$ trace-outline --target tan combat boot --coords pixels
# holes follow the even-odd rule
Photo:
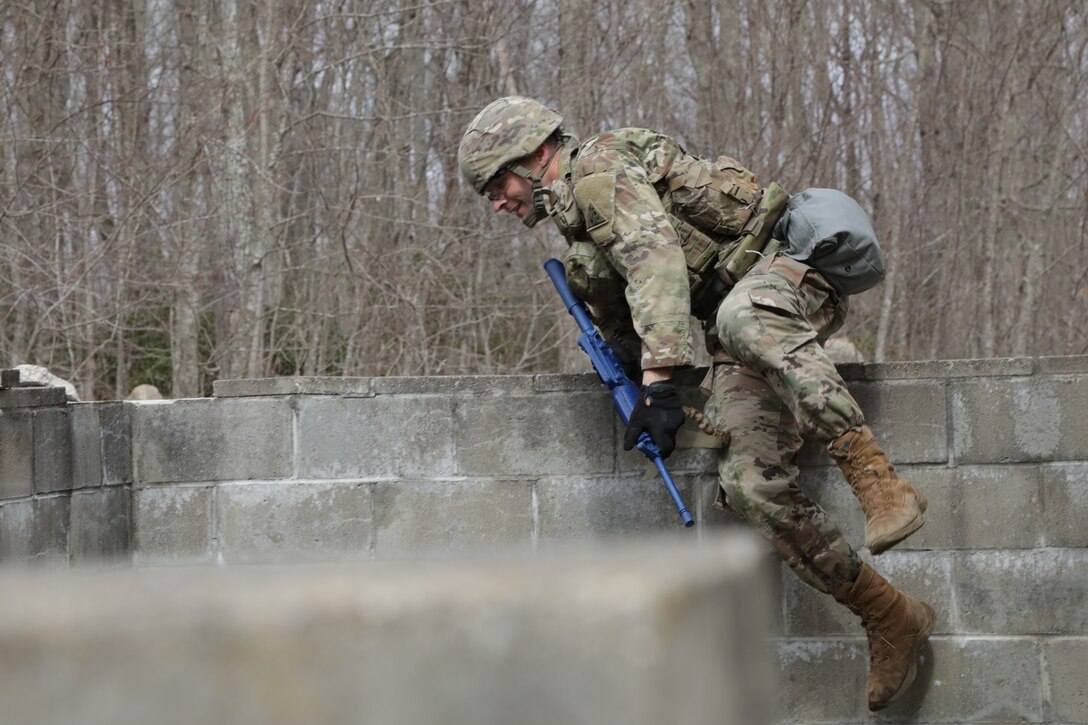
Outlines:
[[[925,498],[916,492],[907,481],[896,474],[894,467],[876,442],[868,425],[852,429],[829,444],[828,449],[859,500],[866,517],[866,545],[875,556],[898,543],[922,526],[924,522],[923,514],[927,505]]]
[[[885,708],[899,699],[911,685],[916,677],[919,651],[932,632],[934,621],[934,611],[929,605],[897,590],[867,564],[863,564],[858,578],[853,582],[845,584],[834,594],[835,599],[860,616],[868,637],[870,658],[867,692],[869,710],[875,711]]]

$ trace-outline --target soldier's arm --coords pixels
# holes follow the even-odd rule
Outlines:
[[[615,149],[599,149],[578,160],[575,172],[575,197],[583,214],[589,235],[606,251],[613,265],[626,281],[626,295],[633,325],[642,341],[641,365],[644,371],[643,383],[669,378],[673,366],[691,364],[693,360],[689,330],[690,299],[684,254],[655,189],[649,182],[642,166],[634,159]]]

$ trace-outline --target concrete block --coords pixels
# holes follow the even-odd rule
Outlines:
[[[0,390],[0,410],[7,410],[19,408],[32,408],[62,406],[67,404],[66,392],[64,388],[56,387],[20,387]]]
[[[111,725],[217,723],[276,725],[303,723],[442,723],[446,725],[597,725],[619,721],[628,725],[748,723],[766,722],[765,706],[771,698],[761,613],[769,607],[764,593],[751,580],[759,557],[747,540],[734,537],[697,546],[624,548],[607,554],[469,562],[452,566],[417,563],[314,567],[179,568],[65,572],[63,576],[0,571],[0,646],[0,693],[5,721],[16,723],[107,723]]]
[[[902,700],[878,715],[878,721],[935,723],[939,722],[978,723],[1042,722],[1042,680],[1040,646],[1034,638],[1003,638],[935,637],[924,648],[915,684]]]
[[[243,379],[217,380],[213,382],[213,393],[215,397],[238,397],[300,395],[340,395],[369,397],[373,395],[372,386],[373,378],[363,377],[296,376],[298,377],[280,377],[257,379]]]
[[[375,398],[312,398],[300,400],[298,404],[298,468],[300,477],[318,479],[403,478],[444,477],[455,473],[451,400],[437,396],[380,396]]]
[[[456,376],[403,377],[399,376],[373,378],[373,392],[378,395],[444,395],[453,396],[466,395],[470,396],[483,395],[525,395],[533,392],[533,377],[529,375],[464,375]]]
[[[1088,458],[1088,421],[1082,413],[1088,408],[1088,377],[1066,378],[1042,376],[1033,378],[1000,380],[955,381],[951,390],[952,411],[954,423],[954,455],[957,463],[1000,463],[1024,461],[1051,461],[1082,460]]]
[[[71,428],[71,452],[72,488],[76,489],[101,486],[103,479],[102,456],[102,432],[98,412],[94,403],[78,403],[68,407],[68,417]]]
[[[1077,636],[1088,634],[1088,609],[1083,605],[1088,596],[1088,551],[1081,549],[1041,549],[1030,551],[1000,551],[953,554],[956,601],[960,619],[958,631],[967,634],[1006,635],[1030,635],[1047,634]]]
[[[94,490],[78,491],[72,494],[69,539],[69,560],[73,564],[112,562],[125,562],[131,559],[130,535],[131,529],[131,490],[125,487],[111,487]]]
[[[30,557],[32,553],[31,537],[34,532],[34,500],[29,500],[13,502],[0,502],[0,564],[7,564],[18,561],[20,562]]]
[[[595,373],[570,373],[566,374],[543,374],[533,376],[533,382],[532,387],[534,392],[595,392],[602,389],[603,384]]]
[[[680,516],[660,480],[614,476],[597,478],[545,478],[537,482],[535,489],[537,502],[539,539],[541,546],[563,542],[589,542],[625,537],[638,537],[655,534],[693,540],[697,538],[696,528],[684,528]],[[694,492],[689,480],[676,480],[677,486],[690,508]]]
[[[381,558],[391,558],[441,555],[464,551],[498,553],[531,549],[533,534],[531,482],[482,479],[383,482],[374,484],[375,555]]]
[[[1088,462],[1048,464],[1042,466],[1042,506],[1046,545],[1056,547],[1088,547]]]
[[[896,550],[927,549],[1029,549],[1041,545],[1043,529],[1040,512],[1040,473],[1036,465],[1012,465],[1008,466],[965,466],[957,468],[924,468],[906,467],[898,469],[928,500],[925,525],[908,539],[897,546]]]
[[[591,394],[515,396],[456,399],[454,419],[459,474],[471,476],[535,476],[545,472],[551,475],[588,475],[613,472],[615,468],[613,440],[615,415],[608,395],[604,392]]]
[[[868,652],[864,638],[834,639],[823,638],[813,639],[791,638],[775,641],[775,658],[779,666],[778,689],[775,699],[778,709],[775,721],[779,723],[865,722],[867,709],[865,689],[868,661]]]
[[[871,363],[864,364],[864,379],[873,381],[882,380],[911,379],[938,379],[1020,376],[1032,374],[1034,367],[1032,358],[986,358],[976,359],[918,361]]]
[[[213,395],[220,398],[233,397],[296,395],[298,392],[298,377],[275,377],[273,378],[243,379],[218,379],[213,382]]]
[[[213,489],[209,487],[162,486],[132,491],[132,545],[134,562],[143,565],[176,564],[198,564],[211,562],[214,556],[212,532],[213,512]]]
[[[1052,722],[1075,723],[1088,723],[1088,679],[1085,675],[1088,670],[1088,637],[1047,639],[1043,645],[1043,653],[1048,684],[1048,695],[1045,699],[1046,705],[1046,719]]]
[[[131,484],[133,480],[132,473],[132,456],[131,429],[128,406],[120,402],[96,403],[102,437],[102,451],[103,483],[107,485]]]
[[[68,558],[68,538],[70,514],[70,496],[66,494],[0,504],[0,562],[13,563],[67,564]]]
[[[73,484],[71,441],[71,431],[69,419],[69,410],[64,407],[36,411],[34,417],[34,487],[36,493],[46,493],[72,490]]]
[[[41,563],[64,563],[68,561],[68,537],[70,525],[70,496],[66,493],[62,495],[36,499],[32,501],[33,517],[31,522],[29,558]]]
[[[216,526],[222,560],[228,563],[273,563],[367,558],[371,553],[374,528],[370,485],[362,483],[283,483],[226,484],[218,487],[216,493]]]
[[[1079,374],[1088,373],[1088,355],[1071,355],[1067,356],[1041,357],[1034,359],[1034,373],[1038,375],[1043,374]]]
[[[33,480],[33,415],[30,411],[6,410],[0,413],[0,500],[24,497],[32,495],[34,491]]]
[[[188,400],[131,404],[136,484],[141,485],[164,482],[202,482],[283,478],[291,475],[293,467],[293,412],[287,400],[225,399],[196,399]]]
[[[895,464],[948,462],[948,444],[946,394],[944,381],[887,381],[879,383],[852,383],[849,388],[864,412],[866,419],[881,446]]]

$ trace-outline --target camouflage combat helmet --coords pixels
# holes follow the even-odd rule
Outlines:
[[[461,141],[458,152],[458,162],[464,178],[481,196],[489,182],[505,170],[510,170],[533,183],[534,200],[538,207],[523,221],[531,228],[543,215],[543,194],[539,176],[535,177],[523,166],[514,162],[534,152],[560,127],[563,117],[533,99],[517,96],[509,96],[494,101],[485,107],[470,123]]]

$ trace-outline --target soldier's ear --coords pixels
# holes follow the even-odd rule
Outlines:
[[[550,152],[546,142],[539,145],[531,155],[532,159],[537,162],[543,162]]]

